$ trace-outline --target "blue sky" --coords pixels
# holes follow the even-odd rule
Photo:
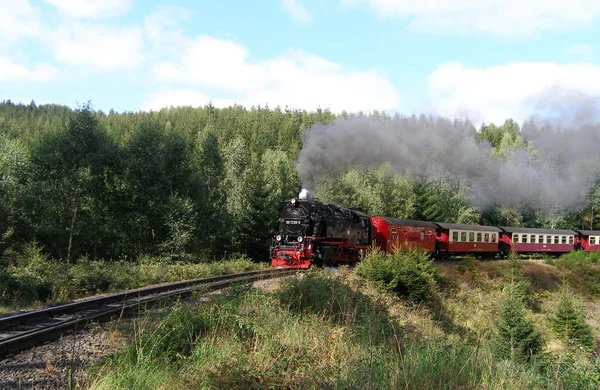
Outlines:
[[[406,114],[421,113],[470,118],[476,122],[501,122],[509,116],[522,121],[549,100],[559,104],[575,96],[596,97],[600,92],[600,60],[597,50],[600,3],[594,0],[321,0],[195,1],[89,0],[0,0],[0,100],[76,105],[90,99],[96,109],[122,111],[155,110],[165,106],[214,104],[221,107],[229,104],[283,106],[313,110],[320,107],[337,111],[381,110]]]

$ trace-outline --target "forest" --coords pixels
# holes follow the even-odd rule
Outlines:
[[[178,107],[149,112],[101,112],[89,102],[75,109],[59,105],[16,104],[6,100],[0,104],[0,256],[12,256],[33,242],[50,258],[70,264],[82,259],[134,260],[143,255],[169,260],[199,262],[243,254],[259,261],[268,261],[268,248],[276,228],[281,201],[297,196],[303,187],[306,162],[311,159],[310,149],[327,130],[347,138],[370,132],[374,138],[381,127],[408,134],[407,140],[422,139],[421,143],[412,145],[412,153],[397,151],[407,159],[399,161],[384,156],[374,147],[377,158],[364,165],[359,157],[337,163],[334,159],[309,175],[314,196],[321,201],[359,208],[370,214],[444,222],[540,227],[595,229],[600,196],[594,139],[585,139],[581,134],[599,134],[596,126],[568,133],[530,119],[521,126],[510,118],[501,125],[483,124],[478,127],[468,121],[426,116],[399,116],[379,112],[334,114],[328,110],[307,111],[264,107]],[[469,172],[451,151],[464,152],[465,145],[478,153],[477,167],[485,166],[488,171]],[[335,157],[335,148],[345,150],[345,156],[359,156],[369,143],[359,142],[360,148],[331,143],[324,153]],[[446,162],[433,167],[409,163],[429,155],[446,156]],[[529,174],[529,193],[517,190],[518,183],[526,181]],[[560,148],[557,153],[543,141],[554,139]],[[490,170],[513,173],[507,176],[488,176]],[[524,177],[515,162],[526,161]],[[431,133],[439,143],[428,148]],[[516,189],[513,193],[498,195],[506,188]],[[482,182],[483,177],[492,177],[493,183]]]

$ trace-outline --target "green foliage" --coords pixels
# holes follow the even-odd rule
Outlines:
[[[552,264],[560,269],[569,271],[566,275],[566,281],[571,288],[584,294],[590,296],[596,296],[600,295],[600,284],[597,283],[600,278],[600,266],[597,262],[599,253],[589,253],[581,251],[575,251],[565,254],[557,259],[553,260]]]
[[[566,285],[563,285],[557,295],[557,301],[553,313],[548,319],[550,327],[557,336],[566,343],[574,343],[589,348],[593,348],[594,344],[594,340],[591,326],[585,322],[586,312],[581,305],[576,303],[573,295]]]
[[[187,280],[250,271],[267,268],[267,264],[258,264],[245,257],[233,258],[226,260],[195,264],[178,262],[170,263],[163,258],[140,258],[138,262],[92,260],[82,257],[72,264],[57,263],[48,257],[36,243],[32,243],[21,253],[10,252],[10,256],[4,256],[7,265],[0,270],[0,304],[19,308],[35,302],[48,303],[57,303],[96,294],[120,291],[171,281]]]
[[[198,217],[192,200],[188,198],[183,198],[173,195],[165,206],[164,215],[165,223],[167,226],[167,239],[161,243],[161,248],[165,254],[180,254],[190,252],[192,242],[196,234],[196,224]]]
[[[416,250],[410,249],[398,251],[385,255],[381,251],[374,249],[365,256],[355,268],[355,273],[360,276],[377,283],[387,290],[414,301],[420,301],[425,300],[428,296],[437,274],[432,260],[427,252],[420,250]]]
[[[509,283],[504,287],[502,297],[499,306],[499,314],[496,332],[494,336],[493,342],[495,350],[499,357],[518,362],[522,362],[529,361],[541,352],[543,345],[543,341],[540,333],[535,330],[531,321],[527,319],[522,289],[517,283]]]
[[[476,268],[477,263],[476,259],[470,256],[465,256],[460,262],[458,267],[459,271],[463,273],[467,272],[470,274],[469,275],[473,276]]]
[[[391,330],[385,321],[381,322],[381,318],[385,318],[386,308],[362,293],[354,290],[337,277],[329,276],[325,271],[310,271],[300,279],[292,278],[283,281],[282,291],[278,295],[280,302],[294,312],[305,314],[313,314],[319,316],[324,320],[345,326],[353,327],[357,331],[365,331],[373,334],[374,339]],[[361,324],[368,324],[360,330]]]
[[[434,339],[423,337],[423,330],[397,326],[396,321],[415,314],[415,307],[399,312],[397,319],[390,316],[377,302],[369,285],[346,281],[342,277],[311,271],[295,282],[291,280],[285,282],[282,289],[274,293],[266,293],[247,288],[240,288],[209,303],[188,308],[179,305],[163,319],[142,319],[127,347],[99,364],[90,375],[92,389],[148,388],[236,388],[259,389],[307,388],[424,389],[582,389],[597,388],[600,383],[598,364],[584,354],[566,353],[557,358],[534,359],[528,364],[516,361],[498,359],[492,344],[450,334]],[[393,331],[381,332],[381,324],[387,324]],[[317,303],[316,299],[325,299],[325,304]],[[423,317],[430,317],[430,312],[424,312]],[[332,311],[327,304],[336,306]]]
[[[575,269],[587,266],[593,264],[597,264],[600,257],[600,252],[587,252],[579,250],[563,254],[554,264],[559,267],[570,269]]]
[[[414,217],[415,219],[445,222],[450,223],[475,224],[479,223],[480,215],[471,205],[468,196],[469,190],[463,178],[456,177],[444,176],[438,181],[434,181],[426,179],[421,179],[415,180],[413,186],[416,197],[416,208]]]
[[[169,313],[150,333],[140,333],[137,338],[136,343],[131,346],[132,348],[129,352],[129,358],[136,362],[143,361],[153,361],[156,359],[174,360],[180,358],[189,356],[192,352],[197,338],[204,332],[210,329],[209,319],[206,312],[200,311],[200,315],[181,305],[176,305]],[[142,332],[148,329],[141,328]]]
[[[399,173],[393,171],[390,166],[385,164],[375,169],[368,169],[362,170],[354,169],[339,174],[335,174],[319,182],[317,187],[316,196],[324,202],[342,205],[363,210],[367,213],[373,215],[391,216],[399,218],[408,218],[414,215],[416,198],[411,181]]]

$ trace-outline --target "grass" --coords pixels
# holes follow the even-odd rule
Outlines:
[[[370,281],[344,268],[334,274],[314,270],[297,279],[286,279],[274,292],[264,292],[242,286],[205,305],[187,307],[182,304],[161,320],[139,319],[127,345],[90,371],[88,386],[95,389],[153,388],[244,389],[399,389],[529,389],[533,388],[576,389],[598,388],[600,384],[600,362],[596,360],[597,350],[585,351],[561,343],[548,328],[548,317],[556,303],[557,289],[571,271],[541,262],[521,262],[523,278],[529,283],[528,300],[535,296],[539,304],[537,312],[528,305],[527,312],[535,327],[549,343],[541,354],[527,364],[500,358],[490,341],[496,326],[501,289],[515,272],[504,263],[473,263],[439,266],[426,299],[417,301],[386,288],[384,284]],[[589,315],[597,318],[600,314],[597,310]],[[598,339],[598,327],[594,327],[594,336]]]
[[[195,263],[164,262],[159,259],[143,258],[135,262],[94,260],[83,258],[72,264],[60,263],[50,259],[42,253],[40,249],[32,245],[21,254],[12,254],[0,269],[0,313],[32,306],[57,303],[97,294],[126,290],[155,284],[264,269],[270,269],[269,265],[255,263],[244,257],[222,261]]]

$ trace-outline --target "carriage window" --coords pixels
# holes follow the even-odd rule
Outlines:
[[[561,244],[566,244],[567,242],[567,236],[563,236],[560,238],[562,238],[561,242],[563,243]]]
[[[480,233],[477,233],[477,242],[482,242],[482,233],[478,232]]]
[[[513,234],[513,241],[514,243],[518,243],[519,241],[519,234]]]
[[[424,230],[421,230],[420,233],[420,240],[423,241],[425,240],[425,234]]]
[[[522,241],[520,242],[524,243],[528,243],[529,242],[528,239],[529,238],[528,235],[524,234],[522,236]]]
[[[538,243],[542,244],[543,242],[544,244],[544,236],[542,235],[538,235]]]
[[[595,245],[596,243],[596,239],[595,237],[591,237],[590,235],[589,240],[589,244],[591,245]]]
[[[574,242],[574,238],[573,236],[569,236],[569,244],[573,244]]]
[[[488,233],[484,233],[484,242],[490,242],[490,236],[489,238],[490,234]]]
[[[471,242],[475,242],[475,233],[473,232],[469,232],[469,241]]]
[[[554,236],[554,244],[559,244],[559,236]]]
[[[459,238],[459,233],[456,231],[455,230],[452,234],[452,240],[453,242],[457,242]]]
[[[552,236],[548,235],[546,237],[546,242],[547,244],[551,244],[552,242]]]
[[[492,233],[491,236],[491,242],[496,242],[496,233]]]
[[[467,240],[467,233],[465,232],[461,232],[461,242],[466,242]]]
[[[534,235],[530,235],[530,243],[536,243],[536,236]]]

